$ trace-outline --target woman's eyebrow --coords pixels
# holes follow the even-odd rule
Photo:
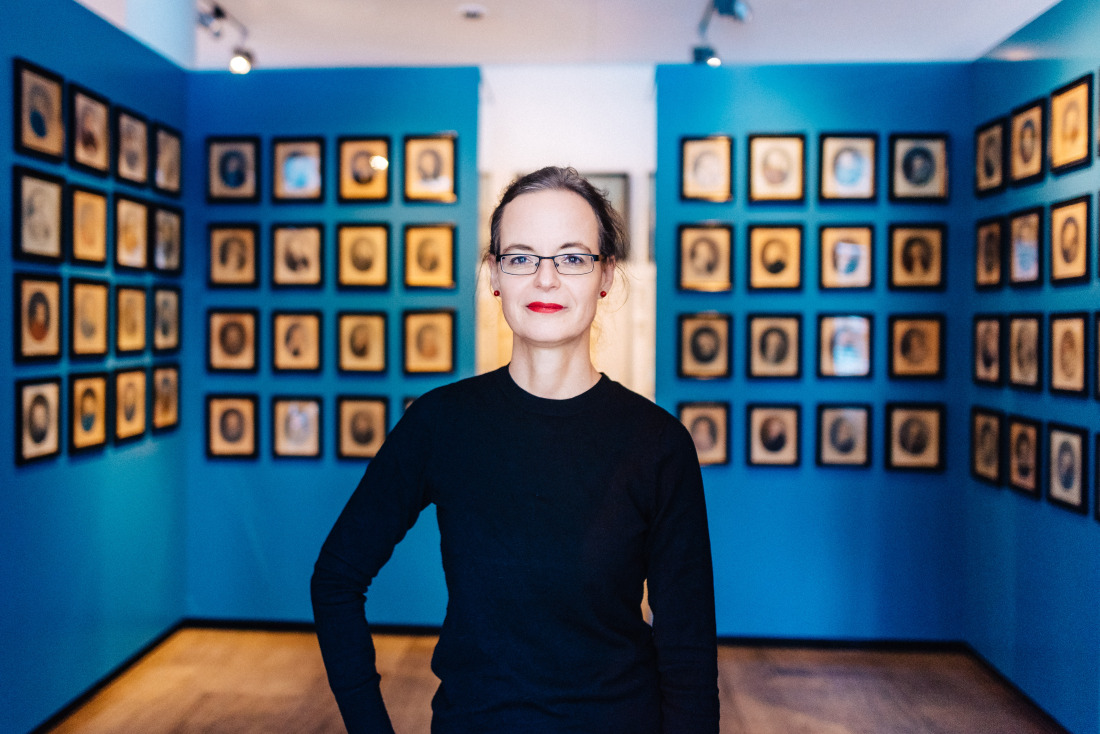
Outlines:
[[[501,254],[515,251],[534,252],[534,247],[521,243],[512,243],[502,247]],[[558,252],[566,250],[574,250],[578,249],[590,254],[592,254],[587,246],[579,242],[566,242],[558,247]]]

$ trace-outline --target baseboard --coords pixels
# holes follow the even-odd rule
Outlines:
[[[788,649],[861,650],[887,652],[965,653],[969,654],[973,652],[968,644],[962,641],[885,639],[839,638],[790,638],[719,636],[719,644],[743,647],[766,647]]]

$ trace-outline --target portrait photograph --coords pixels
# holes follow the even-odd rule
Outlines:
[[[680,142],[681,159],[680,198],[686,201],[728,202],[733,198],[732,180],[733,162],[732,140],[729,136],[716,135],[705,137],[683,137]]]
[[[819,170],[819,201],[870,201],[876,198],[877,134],[823,134],[819,136],[820,165]]]
[[[1004,237],[1006,230],[1004,218],[996,217],[978,221],[975,230],[975,287],[980,290],[1000,287],[1003,283],[1003,269]]]
[[[678,373],[680,377],[700,379],[725,378],[732,374],[730,345],[732,333],[731,315],[712,312],[690,314],[681,314],[678,319],[680,344],[678,364]]]
[[[61,351],[62,316],[61,305],[61,281],[59,277],[42,275],[26,275],[16,274],[14,278],[15,290],[15,311],[17,315],[16,362],[59,359]]]
[[[403,314],[403,369],[406,374],[452,373],[455,368],[454,358],[455,350],[455,313],[451,309],[438,310],[406,311]]]
[[[1004,416],[1002,412],[974,406],[971,410],[970,435],[970,474],[976,479],[995,486],[1001,485],[1002,480],[1002,437],[1004,422]]]
[[[323,225],[319,223],[313,224],[274,224],[271,229],[272,247],[272,284],[276,287],[321,287],[324,272],[323,245]]]
[[[941,315],[913,314],[915,315],[891,315],[889,322],[890,328],[891,346],[889,354],[889,373],[891,378],[942,378],[944,374],[944,342],[945,318]]]
[[[18,166],[12,166],[14,210],[12,214],[14,219],[13,255],[16,259],[57,263],[63,258],[62,220],[64,195],[64,179]]]
[[[1041,338],[1042,318],[1041,314],[1015,314],[1009,317],[1008,327],[1009,371],[1009,384],[1013,387],[1032,390],[1038,390],[1041,386],[1042,344]]]
[[[1039,99],[1015,109],[1011,115],[1011,129],[1009,151],[1009,173],[1011,182],[1016,185],[1032,183],[1041,179],[1044,171],[1043,167],[1046,154],[1045,121],[1045,99]]]
[[[169,430],[178,426],[179,422],[179,408],[180,376],[178,364],[155,366],[152,371],[153,390],[152,409],[152,428],[154,432],[159,432]]]
[[[74,374],[71,378],[69,449],[71,453],[76,453],[105,447],[108,436],[108,385],[106,372],[85,374]]]
[[[337,399],[338,420],[337,425],[337,454],[339,459],[371,459],[376,455],[387,435],[388,417],[388,398],[381,396],[362,396],[340,395]]]
[[[856,226],[822,226],[819,230],[819,245],[820,255],[819,284],[822,289],[870,289],[873,284],[873,227],[868,225]]]
[[[254,309],[239,310],[207,309],[207,368],[211,371],[235,371],[254,372],[257,368],[257,344],[258,340],[257,325],[258,312]]]
[[[942,471],[945,465],[944,406],[936,403],[891,403],[886,404],[886,468],[893,470],[930,471]]]
[[[209,253],[208,286],[215,288],[255,288],[258,284],[257,240],[258,236],[258,226],[253,223],[217,223],[208,226]]]
[[[1087,429],[1051,422],[1047,424],[1048,448],[1047,497],[1052,504],[1083,514],[1088,512],[1087,456],[1088,434]]]
[[[74,167],[99,176],[106,176],[110,171],[111,162],[110,115],[110,106],[107,99],[87,89],[75,84],[69,84],[69,104],[72,132],[69,142],[69,163]]]
[[[678,286],[681,291],[716,292],[726,292],[732,290],[733,267],[732,263],[733,229],[729,224],[685,224],[678,227],[679,256]]]
[[[155,270],[167,274],[179,274],[182,269],[183,236],[182,231],[182,211],[176,208],[158,207],[154,211],[153,224],[152,262]]]
[[[1035,499],[1039,497],[1040,451],[1039,439],[1040,423],[1036,421],[1015,416],[1011,416],[1008,421],[1007,464],[1007,474],[1008,486]]]
[[[171,196],[179,196],[181,192],[182,148],[182,137],[179,131],[162,124],[155,124],[153,137],[154,145],[153,185],[157,192]]]
[[[144,435],[146,430],[146,418],[147,386],[146,373],[144,369],[127,369],[114,372],[114,438],[116,443],[135,440]]]
[[[747,420],[747,464],[754,466],[797,466],[800,462],[800,406],[793,404],[776,404],[770,405],[750,404],[746,406]]]
[[[408,202],[420,202],[453,203],[457,201],[456,185],[457,157],[457,138],[453,133],[427,136],[405,136],[404,141],[405,176],[404,181],[404,199]]]
[[[146,347],[146,322],[147,306],[146,291],[139,287],[115,286],[115,294],[116,354],[131,354],[143,351]]]
[[[872,369],[871,352],[872,323],[873,319],[872,314],[820,314],[818,318],[818,349],[817,370],[818,376],[832,378],[870,378]]]
[[[948,195],[948,143],[946,134],[928,135],[892,135],[890,139],[891,151],[891,177],[890,196],[891,200],[946,202]]]
[[[259,139],[255,137],[210,137],[206,139],[207,161],[207,201],[212,203],[229,202],[256,202],[259,198]]]
[[[342,137],[338,140],[339,156],[339,176],[338,197],[341,202],[384,202],[389,200],[390,192],[390,139],[386,137]]]
[[[321,315],[320,311],[305,311],[297,312],[277,311],[272,314],[272,368],[277,371],[321,371],[321,340],[322,336]]]
[[[1041,275],[1041,244],[1043,209],[1038,207],[1011,214],[1009,221],[1010,266],[1009,273],[1009,282],[1013,287],[1039,286]]]
[[[871,463],[871,406],[867,404],[837,404],[828,403],[817,405],[816,465],[824,466],[868,467]]]
[[[179,288],[170,286],[160,286],[153,289],[153,348],[155,353],[167,353],[177,350],[180,345],[180,318],[181,310],[180,306],[181,292]]]
[[[341,311],[337,316],[339,341],[338,365],[341,372],[384,372],[386,368],[386,314],[382,312],[355,312]]]
[[[69,227],[70,256],[74,263],[98,266],[105,266],[107,258],[108,200],[106,194],[100,191],[77,186],[69,186]]]
[[[323,199],[324,179],[324,142],[322,138],[277,138],[273,139],[272,158],[273,182],[272,194],[274,202],[318,202]]]
[[[1049,238],[1050,246],[1050,274],[1051,282],[1056,285],[1065,285],[1084,282],[1089,279],[1091,217],[1090,219],[1091,196],[1086,195],[1051,205]]]
[[[998,118],[977,129],[975,133],[975,193],[979,196],[990,195],[1003,189],[1006,182],[1005,170],[1006,132],[1007,122],[1006,118]]]
[[[677,407],[678,418],[688,430],[695,446],[700,466],[723,465],[729,464],[729,402],[682,402]]]
[[[944,289],[946,225],[942,224],[892,224],[890,228],[891,256],[889,285],[891,289],[914,289],[935,290]]]
[[[455,288],[455,229],[453,224],[434,224],[432,225],[407,225],[404,230],[405,244],[405,287],[440,288]]]
[[[15,389],[19,425],[17,434],[16,465],[56,456],[60,453],[60,432],[61,384],[59,379],[45,379],[21,380],[16,382]]]
[[[749,227],[749,289],[801,289],[802,251],[802,225],[758,225]]]
[[[1050,389],[1052,393],[1084,397],[1087,393],[1088,314],[1082,312],[1051,314],[1049,327],[1050,379]]]
[[[254,458],[258,455],[256,430],[257,412],[257,396],[250,394],[211,394],[206,396],[205,406],[206,420],[206,453],[208,458]]]
[[[798,378],[801,374],[801,314],[749,314],[748,319],[747,337],[748,341],[748,354],[747,375],[751,378]]]
[[[338,253],[338,286],[344,288],[384,288],[388,286],[389,278],[389,225],[385,223],[354,224],[346,223],[337,226]]]
[[[973,377],[975,384],[1000,385],[1003,381],[1001,366],[1002,320],[1000,316],[992,314],[978,314],[973,317]]]
[[[109,288],[107,282],[71,278],[69,282],[70,286],[70,355],[75,358],[94,357],[104,357],[108,351],[109,299]]]
[[[115,198],[115,266],[135,270],[147,269],[148,263],[149,208],[145,203],[116,193]]]
[[[1053,91],[1050,100],[1050,125],[1049,146],[1051,171],[1057,175],[1091,163],[1092,99],[1093,75],[1091,72]]]
[[[272,400],[272,451],[274,457],[319,458],[321,454],[321,427],[322,415],[321,397],[280,396],[276,395]]]
[[[63,103],[63,80],[59,75],[19,58],[14,58],[16,109],[16,126],[15,147],[18,152],[54,161],[60,161],[64,156],[66,139]]]
[[[802,201],[805,197],[805,136],[798,134],[783,135],[749,135],[749,201],[754,202],[779,201]]]
[[[115,174],[118,179],[128,183],[140,186],[147,185],[149,178],[149,129],[147,120],[141,114],[119,107],[114,107],[114,132],[116,145]]]

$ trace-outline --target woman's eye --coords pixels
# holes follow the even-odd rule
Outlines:
[[[563,264],[572,265],[578,265],[582,263],[584,259],[583,256],[574,254],[568,254],[563,256]]]
[[[523,265],[528,263],[528,257],[524,255],[512,255],[508,257],[509,263],[513,265]]]

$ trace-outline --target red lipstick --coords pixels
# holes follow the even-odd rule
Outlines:
[[[533,302],[528,304],[527,308],[537,313],[555,313],[563,309],[562,305],[554,303],[537,302]]]

